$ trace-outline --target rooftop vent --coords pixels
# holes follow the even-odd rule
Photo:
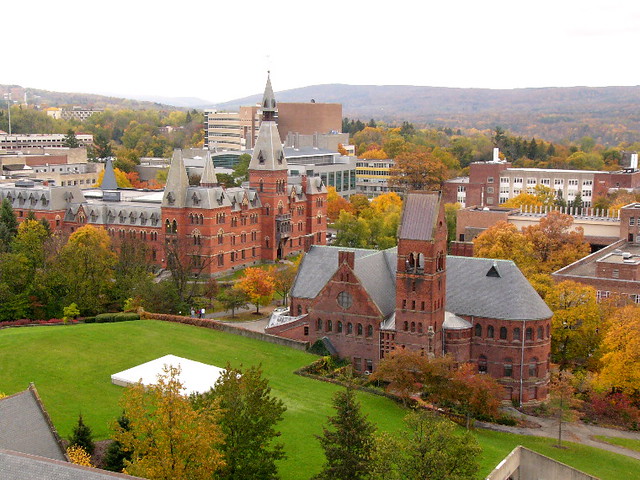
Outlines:
[[[35,186],[34,182],[30,180],[19,180],[15,182],[15,186],[17,187],[30,188]]]
[[[490,277],[500,278],[501,276],[498,271],[497,268],[497,264],[494,260],[493,264],[485,276]]]
[[[628,252],[623,252],[622,255],[623,259],[630,259],[632,258],[632,254]]]

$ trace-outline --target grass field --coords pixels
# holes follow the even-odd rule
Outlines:
[[[595,436],[595,438],[601,441],[636,451],[640,451],[640,440],[622,438],[618,437],[602,436]]]
[[[224,367],[228,361],[235,366],[261,364],[275,395],[284,401],[288,409],[280,427],[288,458],[280,463],[282,479],[306,479],[318,471],[324,459],[314,434],[319,434],[327,416],[332,414],[331,397],[337,386],[294,375],[292,371],[311,362],[315,357],[307,353],[255,340],[191,326],[153,321],[137,321],[120,323],[9,329],[0,330],[0,392],[11,394],[26,389],[30,381],[34,382],[61,436],[68,437],[80,411],[98,439],[108,438],[110,421],[121,413],[117,403],[124,389],[110,384],[111,374],[169,353]],[[554,449],[552,440],[482,431],[477,431],[477,436],[484,450],[482,458],[482,474],[486,475],[514,446],[521,444],[604,479],[633,478],[640,470],[640,462],[607,452],[578,445],[571,445],[565,450]],[[392,432],[400,430],[405,411],[387,398],[366,394],[359,394],[363,409],[380,430]]]

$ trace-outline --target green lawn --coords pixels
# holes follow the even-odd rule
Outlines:
[[[601,436],[595,436],[595,438],[601,441],[611,444],[619,446],[636,451],[640,451],[640,440],[630,439],[617,437]]]
[[[311,362],[315,357],[304,352],[208,329],[150,320],[120,323],[9,329],[0,330],[0,392],[10,394],[26,389],[30,381],[34,382],[61,436],[68,437],[80,411],[98,438],[108,438],[109,432],[108,423],[120,413],[118,401],[124,389],[110,384],[111,374],[169,353],[222,367],[228,362],[235,366],[261,363],[275,395],[284,401],[288,409],[280,426],[288,458],[279,465],[283,479],[306,479],[316,472],[324,459],[314,435],[320,433],[327,416],[332,413],[331,396],[339,387],[334,385],[294,375],[292,371]],[[552,440],[480,431],[476,434],[483,447],[482,474],[486,475],[515,445],[521,444],[605,479],[630,478],[640,470],[640,462],[596,449],[575,445],[566,450],[554,449]],[[401,428],[404,410],[386,398],[368,394],[360,394],[363,409],[381,430],[394,432]]]

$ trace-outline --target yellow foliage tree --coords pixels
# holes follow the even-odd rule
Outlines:
[[[67,455],[72,463],[83,466],[90,467],[95,467],[91,461],[91,456],[86,452],[84,448],[78,445],[73,445],[68,447],[66,451]]]
[[[117,168],[114,168],[114,171],[116,179],[117,186],[120,188],[132,188],[132,185],[125,172]],[[100,187],[102,183],[104,176],[104,169],[99,175],[95,187]]]
[[[474,246],[474,256],[476,257],[513,260],[525,275],[533,273],[534,267],[532,259],[533,257],[533,244],[520,232],[516,226],[505,221],[502,221],[490,227],[473,240]]]
[[[327,199],[327,214],[328,218],[332,221],[336,221],[339,216],[341,211],[345,211],[350,213],[354,213],[354,208],[352,204],[343,197],[337,193],[335,187],[330,186],[326,188],[328,189]]]
[[[524,206],[539,207],[552,207],[555,205],[556,195],[554,190],[549,187],[542,185],[536,185],[534,193],[524,192],[510,199],[501,206],[511,208],[520,208]]]
[[[374,210],[375,214],[383,215],[394,212],[401,212],[403,202],[401,197],[397,193],[393,192],[389,192],[378,196],[371,201],[370,206]]]
[[[165,365],[164,373],[159,376],[156,384],[146,387],[140,383],[127,389],[121,400],[121,404],[129,421],[128,429],[124,429],[117,422],[113,424],[114,440],[120,442],[125,450],[132,452],[132,460],[126,462],[126,473],[150,479],[178,479],[203,480],[213,478],[215,473],[224,465],[223,456],[219,449],[223,441],[223,435],[217,422],[219,414],[216,403],[209,408],[195,410],[183,392],[183,387],[178,377],[180,369]]]
[[[604,354],[601,360],[602,368],[597,378],[597,383],[601,388],[611,390],[615,389],[620,390],[630,395],[638,394],[640,390],[640,307],[633,305],[628,305],[615,311],[607,321],[607,331],[604,337],[603,344]]]
[[[269,304],[273,298],[275,291],[275,281],[271,270],[267,270],[255,267],[250,267],[244,270],[244,275],[237,284],[236,286],[245,293],[253,304],[256,305],[256,313],[259,313],[260,306],[265,306]]]
[[[359,155],[359,158],[363,159],[372,160],[382,160],[387,159],[389,158],[385,151],[380,149],[371,149],[373,150],[368,150]]]

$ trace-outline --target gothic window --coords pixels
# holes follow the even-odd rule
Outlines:
[[[367,328],[367,337],[372,337],[373,335],[373,327],[372,325],[368,325]]]
[[[546,338],[549,338],[550,336],[550,327],[548,324],[546,327]]]
[[[203,222],[204,218],[202,214],[201,214],[198,216],[199,220],[199,224],[203,224]]]
[[[363,332],[363,327],[361,323],[358,323],[357,326],[357,334],[358,336],[362,336]]]
[[[194,217],[192,213],[190,213],[189,216],[189,220],[190,224],[193,224],[194,222]]]
[[[350,323],[347,323],[347,334],[352,334],[353,332],[353,327],[352,323],[348,322]]]
[[[506,340],[507,338],[507,328],[505,327],[501,327],[500,330],[500,339],[502,340]]]
[[[345,309],[347,309],[351,307],[353,303],[353,299],[351,295],[347,292],[343,291],[338,294],[337,298],[337,302],[339,306]]]
[[[165,230],[167,234],[171,233],[171,224],[169,219],[167,219],[165,223]]]
[[[443,271],[444,269],[444,257],[445,259],[443,252],[439,252],[437,256],[437,260],[436,269],[438,271]]]
[[[409,329],[409,325],[407,321],[405,321],[404,324],[404,331],[408,331]]]
[[[172,222],[171,233],[177,233],[177,221],[174,219]]]
[[[337,331],[338,333],[342,333],[343,329],[343,325],[341,321],[338,321],[337,326]]]
[[[411,322],[411,330],[410,330],[412,333],[415,332],[415,322]]]
[[[494,327],[491,325],[490,324],[487,328],[487,337],[490,338],[494,338]]]
[[[482,336],[482,327],[480,323],[477,323],[475,326],[475,336],[480,337]]]
[[[415,258],[413,253],[410,253],[407,262],[408,271],[414,271],[415,267]]]
[[[417,329],[418,333],[423,333],[423,326],[421,322],[420,321],[417,325]]]
[[[259,151],[258,156],[258,160],[259,164],[264,165],[265,163],[265,159],[263,154],[262,151]]]
[[[331,320],[327,320],[326,326],[326,330],[329,332],[332,332],[332,322]]]
[[[260,179],[259,182],[259,192],[263,192],[264,190],[264,183],[262,179]]]

